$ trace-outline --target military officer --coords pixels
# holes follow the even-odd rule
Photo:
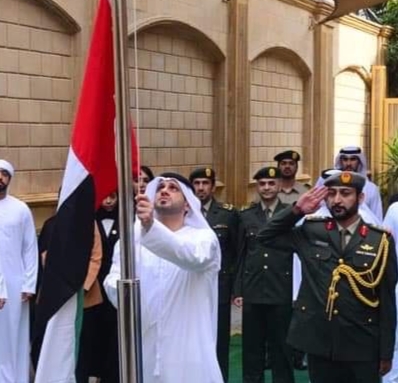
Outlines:
[[[224,381],[228,382],[230,332],[232,287],[235,275],[238,253],[239,242],[238,237],[239,215],[235,208],[231,205],[218,202],[214,197],[216,186],[216,175],[214,170],[210,168],[198,168],[191,173],[189,179],[195,191],[196,196],[200,199],[202,206],[202,211],[210,225],[218,236],[222,253],[221,269],[219,275],[219,294],[218,317],[217,348],[217,355]]]
[[[291,348],[286,344],[286,337],[291,317],[292,305],[292,251],[278,250],[271,246],[265,245],[258,240],[256,236],[259,230],[273,215],[289,206],[281,202],[278,197],[281,184],[281,171],[275,167],[266,167],[259,170],[253,177],[257,183],[257,191],[260,201],[241,211],[241,229],[244,233],[245,240],[240,257],[239,270],[234,291],[234,302],[238,307],[243,305],[242,326],[242,343],[243,383],[264,383],[265,354],[267,342],[271,361],[271,368],[274,383],[289,383],[294,382]]]
[[[298,163],[300,160],[300,156],[298,152],[292,150],[288,150],[278,154],[274,157],[274,161],[277,161],[277,165],[281,172],[281,189],[279,193],[279,198],[281,202],[291,204],[297,201],[297,200],[301,194],[305,193],[309,189],[305,185],[299,182],[295,179],[298,169]]]
[[[390,370],[394,347],[396,320],[395,286],[397,281],[397,263],[394,241],[384,229],[365,223],[358,214],[358,206],[364,200],[363,188],[367,179],[358,173],[343,171],[328,178],[323,186],[313,189],[302,195],[294,206],[284,210],[267,223],[257,236],[264,245],[275,246],[296,251],[301,259],[303,270],[303,278],[295,306],[288,337],[288,342],[295,347],[306,352],[308,356],[309,375],[311,383],[379,383],[381,375],[385,374]],[[303,215],[314,213],[324,198],[332,217],[307,217],[302,226],[293,228],[295,224]],[[278,238],[284,238],[284,243],[278,242]]]
[[[279,196],[280,200],[285,203],[292,204],[297,201],[300,195],[301,195],[307,191],[309,186],[295,180],[298,169],[298,163],[301,158],[299,153],[293,150],[288,150],[277,154],[273,159],[277,161],[278,167],[282,171],[281,189]],[[293,356],[293,362],[295,369],[302,370],[306,369],[306,363],[304,354],[294,349]],[[294,264],[294,268],[298,265],[300,265],[299,261],[296,257]],[[296,275],[295,269],[293,274]]]

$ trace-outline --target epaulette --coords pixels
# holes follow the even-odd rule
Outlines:
[[[367,223],[368,226],[376,231],[383,233],[386,233],[390,235],[391,234],[390,230],[389,230],[386,228],[378,225],[372,224]]]
[[[234,209],[234,206],[231,204],[224,203],[223,205],[222,203],[222,208],[226,210],[229,210],[230,211]]]
[[[330,219],[330,217],[324,216],[310,215],[306,215],[305,218],[306,221],[317,222],[322,222],[326,221]]]
[[[256,205],[253,201],[252,203],[245,205],[240,208],[240,211],[245,211],[250,209],[256,206]]]

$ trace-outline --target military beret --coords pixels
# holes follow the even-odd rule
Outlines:
[[[182,183],[188,187],[193,191],[195,191],[194,190],[191,183],[190,183],[188,179],[181,175],[177,173],[171,172],[165,172],[161,174],[158,176],[165,178],[173,178]]]
[[[355,172],[347,171],[342,171],[333,175],[332,175],[325,180],[324,185],[330,187],[335,186],[340,187],[344,186],[347,187],[351,187],[361,192],[366,182],[366,178],[360,174]]]
[[[280,162],[281,161],[286,159],[290,159],[296,161],[300,161],[300,156],[298,152],[291,150],[287,150],[289,151],[285,151],[278,154],[274,157],[274,161]]]
[[[360,147],[352,146],[348,146],[340,149],[339,153],[341,154],[352,155],[356,155],[361,154],[361,149]]]
[[[277,179],[281,178],[281,170],[275,167],[264,167],[259,170],[254,174],[253,179],[258,180],[264,178]]]
[[[208,168],[202,167],[203,168],[198,168],[191,172],[191,173],[189,176],[189,181],[192,183],[194,179],[201,178],[205,178],[210,179],[214,184],[216,176],[215,173],[215,172],[212,168]]]

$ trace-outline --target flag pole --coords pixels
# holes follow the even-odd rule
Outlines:
[[[142,364],[141,319],[140,304],[140,284],[136,275],[134,241],[134,207],[132,182],[131,141],[132,128],[129,110],[127,43],[128,36],[126,0],[113,0],[113,12],[114,26],[113,31],[115,70],[116,135],[116,145],[118,176],[119,208],[121,278],[118,282],[118,312],[119,334],[119,355],[120,377],[121,383],[143,383]]]

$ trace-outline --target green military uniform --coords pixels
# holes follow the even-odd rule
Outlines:
[[[349,241],[343,249],[337,222],[331,218],[307,218],[302,226],[293,228],[301,217],[293,213],[292,208],[288,208],[276,215],[260,232],[258,238],[266,246],[277,246],[282,249],[297,252],[301,260],[303,277],[298,296],[294,306],[293,316],[289,331],[288,342],[294,347],[307,353],[311,383],[379,383],[378,367],[380,360],[391,360],[393,355],[396,322],[395,285],[397,281],[397,263],[393,239],[383,230],[367,224],[360,220],[356,229]]]
[[[218,316],[217,347],[217,355],[220,366],[225,382],[228,382],[229,356],[230,333],[231,315],[231,300],[233,283],[235,276],[238,253],[239,242],[238,238],[239,216],[237,211],[231,204],[223,204],[213,199],[206,214],[206,218],[209,224],[215,232],[219,240],[222,256],[221,265],[221,269],[219,273],[219,293]]]
[[[210,197],[214,194],[216,179],[216,175],[214,170],[210,168],[198,168],[191,172],[189,179],[194,188],[195,182],[199,179],[207,179],[211,184],[212,191],[205,196],[211,199],[204,203],[204,198],[201,200],[202,204],[202,210],[210,226],[216,234],[219,240],[221,251],[221,268],[219,273],[218,306],[217,347],[217,356],[223,377],[224,381],[228,383],[229,363],[230,329],[231,325],[231,302],[233,283],[235,277],[239,245],[240,241],[238,237],[239,215],[236,209],[231,204],[223,204]]]
[[[234,291],[235,297],[243,297],[242,349],[243,357],[243,383],[263,383],[266,346],[268,341],[271,358],[271,366],[274,383],[289,383],[294,381],[290,347],[286,343],[286,337],[291,317],[292,303],[292,255],[290,251],[276,249],[274,246],[265,245],[257,239],[258,232],[268,219],[264,211],[261,203],[257,203],[241,211],[241,230],[245,239],[240,258],[239,270]],[[274,214],[290,206],[279,201],[274,209]]]
[[[287,190],[282,187],[278,195],[279,199],[284,203],[288,204],[292,204],[296,202],[300,196],[304,193],[309,190],[309,185],[301,183],[302,182],[295,181],[292,187]],[[281,161],[286,160],[292,160],[296,162],[296,165],[301,159],[300,154],[293,150],[288,150],[280,153],[274,156],[274,161],[277,161],[279,167]]]

